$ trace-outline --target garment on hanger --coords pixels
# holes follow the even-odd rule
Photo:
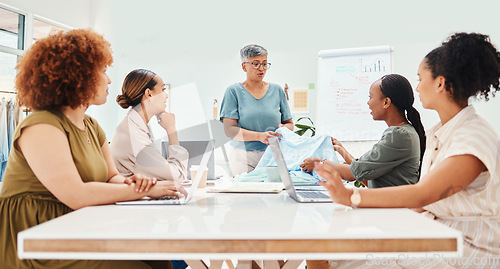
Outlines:
[[[14,108],[14,124],[15,128],[18,126],[19,122],[19,114],[22,113],[22,109],[18,104],[16,100]]]
[[[7,160],[9,152],[7,122],[7,101],[3,97],[0,103],[0,181],[2,180],[5,169],[6,168]]]
[[[15,118],[16,116],[14,112],[15,112],[16,103],[18,103],[13,100],[8,101],[7,110],[7,130],[8,140],[8,144],[9,154],[12,146],[12,138],[14,134],[15,128]]]
[[[16,126],[22,122],[27,116],[29,112],[29,110],[25,107],[19,106],[18,113],[16,113],[17,121],[17,122]]]

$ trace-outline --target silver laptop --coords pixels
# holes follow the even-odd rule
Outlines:
[[[137,200],[132,201],[116,202],[117,205],[184,205],[188,203],[192,198],[197,189],[203,175],[204,170],[207,166],[208,161],[213,152],[213,148],[212,141],[210,140],[205,149],[199,168],[188,192],[188,195],[181,198],[174,196],[167,196],[159,198],[145,198]]]
[[[179,141],[179,145],[187,150],[189,154],[188,169],[193,165],[200,165],[202,157],[204,153],[203,149],[204,150],[208,144],[213,147],[213,143],[208,139],[207,140],[197,141]],[[215,172],[215,168],[214,153],[212,150],[207,164],[208,171],[207,172],[207,179],[212,180],[216,179]],[[169,142],[168,141],[162,141],[162,154],[166,160],[169,156],[168,152]],[[192,180],[190,172],[186,175],[188,179]]]
[[[279,145],[279,141],[277,137],[273,137],[268,139],[272,152],[277,164],[281,179],[286,191],[292,198],[298,202],[309,203],[320,203],[333,202],[329,195],[327,190],[325,188],[323,191],[315,190],[310,190],[300,191],[296,189],[291,178],[285,161],[281,150]]]

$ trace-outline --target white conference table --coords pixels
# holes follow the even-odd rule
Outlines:
[[[138,206],[110,205],[89,207],[81,209],[18,233],[18,256],[23,259],[102,259],[153,260],[226,260],[230,259],[247,260],[277,260],[332,259],[398,258],[402,256],[414,258],[437,254],[446,257],[456,257],[462,254],[462,233],[407,209],[355,209],[332,203],[300,204],[291,199],[285,191],[278,194],[211,194],[199,189],[193,200],[188,205]]]

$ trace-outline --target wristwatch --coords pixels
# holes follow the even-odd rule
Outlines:
[[[351,203],[351,207],[358,207],[361,201],[361,197],[359,192],[357,188],[353,188],[353,192],[350,198]]]

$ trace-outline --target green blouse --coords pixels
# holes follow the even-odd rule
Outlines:
[[[419,136],[411,124],[406,124],[401,126],[392,126],[385,130],[380,140],[374,145],[372,149],[359,158],[352,161],[350,167],[350,171],[357,180],[368,180],[368,188],[376,188],[417,183],[419,178],[420,152],[420,143]]]

